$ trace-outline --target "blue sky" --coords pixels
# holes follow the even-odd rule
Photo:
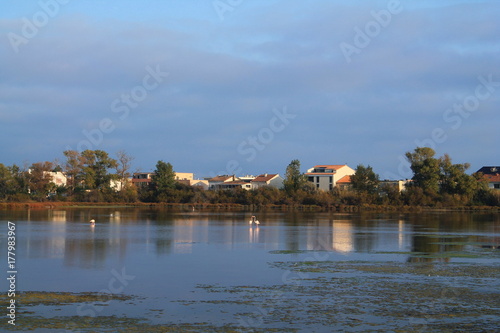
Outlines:
[[[319,164],[371,165],[382,178],[405,178],[411,176],[403,162],[403,154],[419,145],[433,146],[439,156],[448,152],[456,163],[470,162],[472,172],[484,165],[499,165],[500,47],[500,1],[301,1],[297,0],[185,1],[99,1],[41,0],[28,2],[0,1],[0,162],[7,165],[61,159],[63,150],[80,148],[101,149],[112,154],[124,150],[135,158],[134,169],[153,170],[157,160],[169,161],[178,172],[192,172],[201,177],[224,173],[251,174],[282,173],[292,159],[300,159],[303,169]]]

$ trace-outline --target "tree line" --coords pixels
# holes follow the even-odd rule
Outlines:
[[[157,162],[151,181],[147,186],[135,186],[130,182],[132,157],[123,151],[118,152],[115,159],[103,150],[64,151],[65,162],[39,162],[22,167],[16,165],[6,166],[0,163],[0,202],[56,201],[95,202],[195,203],[259,205],[313,205],[327,207],[333,205],[362,205],[421,206],[442,207],[487,205],[492,206],[500,206],[500,191],[489,189],[487,183],[481,174],[466,174],[470,164],[453,164],[450,156],[435,157],[434,149],[419,146],[414,151],[405,153],[414,176],[403,191],[390,184],[383,182],[370,166],[358,165],[352,178],[350,188],[335,187],[330,191],[318,190],[307,180],[307,176],[300,171],[301,167],[299,160],[293,160],[285,169],[283,188],[266,187],[250,190],[238,188],[230,190],[205,190],[176,182],[173,165],[161,160]],[[52,172],[63,172],[67,178],[67,185],[56,185],[52,180]]]

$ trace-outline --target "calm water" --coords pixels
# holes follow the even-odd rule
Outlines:
[[[252,213],[230,212],[175,212],[138,208],[95,208],[89,209],[32,210],[28,211],[0,211],[3,228],[0,241],[2,258],[6,258],[7,221],[16,222],[17,289],[24,291],[80,292],[107,292],[138,296],[139,300],[131,304],[102,307],[65,307],[59,310],[58,315],[138,316],[154,323],[191,323],[208,322],[217,326],[242,323],[245,311],[223,303],[228,293],[210,293],[210,288],[238,286],[276,286],[290,284],[298,278],[297,274],[289,274],[269,263],[297,261],[430,263],[441,266],[451,263],[474,263],[484,265],[497,265],[499,256],[494,248],[500,246],[500,218],[498,214],[476,213],[366,214],[300,213],[256,213],[260,226],[250,226],[248,222]],[[55,314],[40,305],[36,310],[38,315],[49,317]],[[246,324],[266,327],[266,321],[252,322]],[[97,221],[94,228],[88,222],[92,218]],[[8,287],[3,279],[2,291]]]

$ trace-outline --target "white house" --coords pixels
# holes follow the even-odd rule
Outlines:
[[[133,178],[127,178],[129,179],[121,180],[110,180],[110,188],[117,192],[122,191],[125,187],[126,185],[132,183],[133,185]]]
[[[153,172],[138,172],[133,174],[132,180],[132,184],[136,186],[137,187],[147,187],[152,182],[152,178]]]
[[[191,180],[190,182],[190,186],[191,186],[205,190],[208,190],[209,188],[209,181],[207,180]]]
[[[250,188],[251,186],[250,184],[246,182],[241,180],[233,175],[221,175],[212,178],[208,180],[209,184],[209,189],[211,190],[228,189],[240,187],[241,188],[245,188],[245,185],[248,184]]]
[[[337,184],[337,182],[346,176],[354,175],[355,170],[346,165],[317,165],[312,168],[308,169],[306,175],[308,181],[314,184],[316,188],[327,191],[332,190]]]
[[[392,186],[397,189],[398,189],[399,192],[401,192],[406,189],[407,185],[412,181],[407,179],[408,180],[381,180],[379,183],[379,188],[381,185],[385,185]]]
[[[44,175],[49,175],[51,178],[51,182],[58,186],[66,186],[67,184],[67,179],[66,175],[62,172],[54,172],[44,171]]]
[[[283,183],[284,179],[278,174],[262,174],[252,179],[254,180],[251,180],[252,189],[257,189],[264,186],[269,186],[277,188],[283,188]]]

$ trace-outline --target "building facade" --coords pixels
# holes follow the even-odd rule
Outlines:
[[[488,183],[488,187],[492,189],[499,189],[500,191],[500,166],[485,166],[483,167],[476,172],[478,173],[482,173],[487,181]]]
[[[336,186],[338,181],[347,176],[353,175],[355,172],[355,170],[346,165],[317,165],[312,168],[308,169],[306,174],[307,180],[313,184],[316,188],[321,190],[328,191],[332,190]]]
[[[279,189],[283,188],[283,183],[284,179],[278,174],[262,174],[252,179],[254,180],[251,180],[252,189],[257,189],[261,187],[267,186],[274,187]]]

